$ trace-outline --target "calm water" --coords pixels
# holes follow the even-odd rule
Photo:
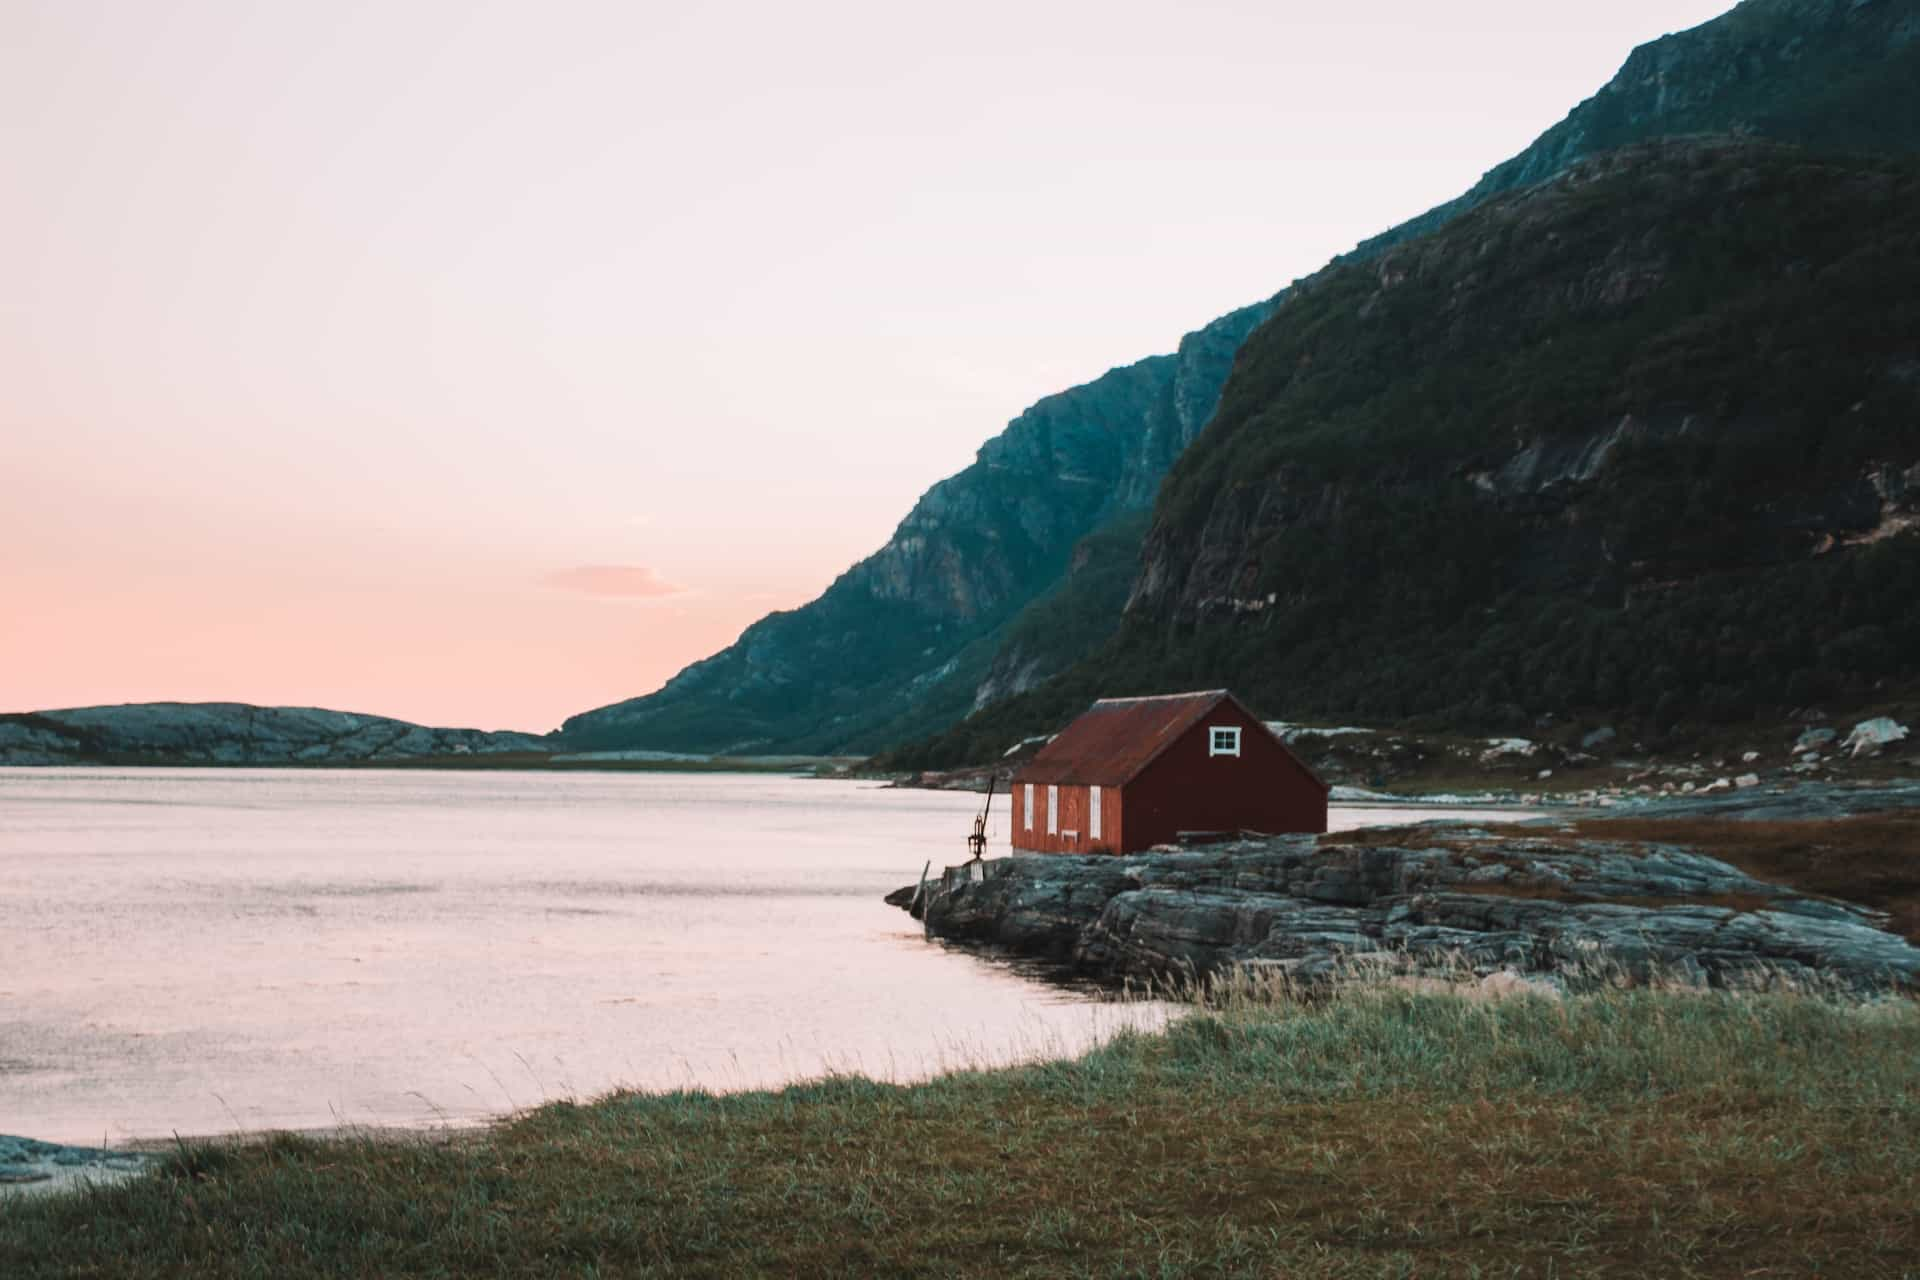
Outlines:
[[[346,1124],[411,1125],[476,1119],[555,1098],[594,1095],[619,1085],[727,1089],[781,1083],[835,1069],[906,1080],[953,1066],[1072,1052],[1160,1013],[1025,978],[1003,964],[925,942],[913,920],[879,900],[921,870],[958,862],[979,797],[790,778],[736,775],[0,769],[0,1131],[68,1141]],[[1427,815],[1337,811],[1336,827]]]

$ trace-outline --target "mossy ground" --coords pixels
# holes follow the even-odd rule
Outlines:
[[[1907,1001],[1862,1006],[1807,997],[1618,992],[1561,1001],[1527,996],[1491,1001],[1380,988],[1309,1006],[1234,1001],[1181,1018],[1164,1034],[1130,1034],[1080,1059],[1000,1072],[961,1073],[907,1088],[842,1078],[771,1093],[616,1095],[587,1104],[552,1104],[460,1141],[353,1136],[181,1147],[157,1174],[132,1184],[0,1209],[0,1276],[598,1275],[1919,1275],[1920,1267],[1920,1008]]]

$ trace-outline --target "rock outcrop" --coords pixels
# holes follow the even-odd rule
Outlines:
[[[313,708],[267,707],[230,703],[149,703],[67,709],[0,716],[0,765],[111,764],[351,764],[417,758],[548,750],[548,740],[533,735],[428,727],[383,717]]]
[[[1920,989],[1920,949],[1881,927],[1887,918],[1869,909],[1760,881],[1723,862],[1679,847],[1492,834],[1463,826],[1393,844],[1389,831],[1353,838],[1289,837],[1133,857],[1018,856],[951,869],[919,902],[912,886],[888,898],[922,916],[935,936],[986,943],[1062,962],[1076,972],[1108,979],[1204,978],[1236,969],[1257,969],[1315,983],[1358,972],[1538,975],[1572,987],[1603,981],[1675,980],[1716,986],[1793,980],[1857,988]]]

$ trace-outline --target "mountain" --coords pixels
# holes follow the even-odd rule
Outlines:
[[[717,750],[866,750],[914,738],[1031,689],[1110,638],[1120,622],[1116,581],[1127,573],[1156,483],[1209,419],[1239,345],[1287,294],[1189,334],[1175,357],[1155,357],[1039,403],[983,449],[974,466],[929,491],[888,544],[807,606],[757,622],[730,649],[685,670],[658,692],[572,718],[559,733],[568,746]],[[1920,17],[1912,0],[1749,0],[1719,19],[1636,49],[1614,80],[1519,155],[1488,173],[1465,195],[1361,245],[1346,261],[1363,263],[1504,193],[1534,185],[1589,155],[1645,138],[1705,131],[1730,131],[1826,146],[1905,149],[1920,137]],[[1017,707],[1003,722],[1035,723]]]
[[[1920,163],[1909,157],[1824,153],[1754,139],[1703,137],[1642,144],[1582,160],[1545,183],[1491,200],[1433,234],[1333,268],[1295,289],[1243,349],[1214,421],[1167,476],[1122,625],[1110,644],[1043,688],[1001,704],[921,749],[920,764],[987,755],[1061,720],[1096,693],[1232,685],[1268,716],[1339,715],[1493,728],[1549,714],[1631,718],[1654,734],[1832,701],[1853,705],[1920,694]]]
[[[424,757],[548,750],[547,740],[532,735],[427,727],[382,717],[312,708],[264,707],[232,703],[146,703],[0,715],[0,765],[85,764],[349,764]]]
[[[816,600],[795,610],[775,613],[750,626],[733,646],[680,672],[659,691],[567,719],[559,739],[575,749],[640,748],[731,753],[868,751],[965,714],[994,665],[1001,630],[1048,589],[1085,590],[1068,582],[1071,568],[1101,554],[1104,544],[1083,539],[1149,506],[1167,468],[1208,420],[1239,344],[1271,308],[1261,303],[1232,313],[1183,338],[1175,354],[1151,357],[1034,404],[979,450],[975,463],[926,492],[883,548],[844,573]],[[1135,542],[1121,549],[1118,563],[1132,562],[1145,521],[1134,519]],[[1122,583],[1108,592],[1114,605],[1125,600]],[[1058,666],[1084,650],[1064,651]],[[1019,685],[1019,672],[997,677]]]
[[[1736,9],[1690,30],[1664,37],[1635,49],[1614,78],[1521,153],[1490,171],[1469,192],[1361,245],[1362,255],[1434,230],[1492,196],[1545,181],[1585,156],[1659,136],[1718,132],[1772,138],[1824,149],[1911,151],[1920,135],[1920,8],[1910,0],[1744,0]]]

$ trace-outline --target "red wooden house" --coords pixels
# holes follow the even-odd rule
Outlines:
[[[1132,853],[1188,834],[1254,831],[1267,834],[1326,831],[1329,788],[1229,691],[1217,690],[1155,697],[1101,699],[1012,775],[1012,846],[1016,852],[1083,853]]]

